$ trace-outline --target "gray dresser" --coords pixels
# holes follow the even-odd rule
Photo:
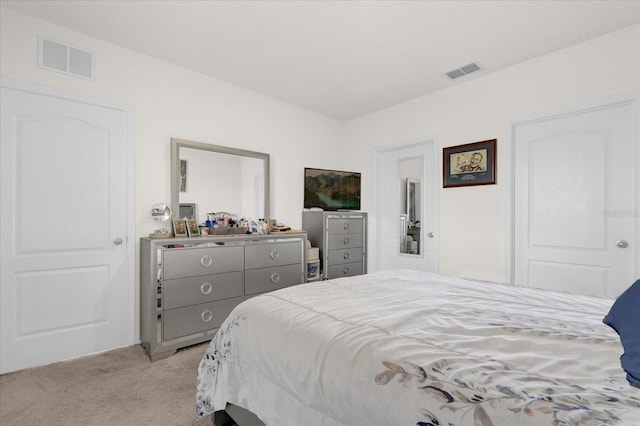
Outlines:
[[[312,246],[319,248],[321,262],[320,266],[322,279],[329,279],[363,274],[367,273],[366,250],[367,226],[367,213],[359,212],[304,211],[302,218],[302,228],[306,231]]]
[[[141,342],[152,361],[164,358],[174,353],[177,349],[211,339],[217,330],[235,306],[251,296],[306,282],[306,233],[295,234],[256,236],[232,236],[158,239],[141,238],[140,323]]]

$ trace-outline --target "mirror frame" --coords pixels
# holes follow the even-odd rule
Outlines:
[[[259,159],[263,160],[264,184],[264,219],[270,218],[270,155],[265,153],[258,152],[205,143],[186,140],[175,138],[171,138],[171,210],[176,213],[179,212],[180,166],[180,161],[179,152],[180,148],[200,149],[206,151]]]

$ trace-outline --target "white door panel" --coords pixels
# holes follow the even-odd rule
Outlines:
[[[633,282],[636,258],[640,253],[636,247],[635,239],[638,217],[634,214],[638,193],[635,171],[638,153],[635,129],[638,124],[636,104],[631,101],[589,108],[542,118],[518,125],[514,133],[514,213],[514,282],[521,285],[616,297]],[[616,243],[621,240],[629,242],[628,248],[620,248]],[[627,212],[618,215],[613,212]]]
[[[125,345],[132,344],[134,283],[128,260],[128,166],[129,118],[126,110],[20,88],[2,86],[2,200],[1,367],[1,373],[43,364]],[[120,237],[122,244],[113,243]]]

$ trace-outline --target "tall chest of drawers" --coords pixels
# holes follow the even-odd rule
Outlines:
[[[361,212],[337,212],[315,211],[304,211],[302,218],[302,227],[306,231],[312,246],[319,247],[322,271],[321,275],[323,279],[327,279],[364,274],[367,272],[366,250],[367,236],[367,213]]]
[[[285,236],[248,236],[153,239],[141,238],[140,321],[141,342],[152,361],[164,358],[174,353],[179,348],[210,340],[234,307],[249,297],[288,286],[304,283],[306,279],[306,234],[293,234]]]

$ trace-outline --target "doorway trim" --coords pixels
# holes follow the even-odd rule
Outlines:
[[[502,162],[502,170],[498,171],[504,176],[508,176],[505,193],[505,221],[506,228],[505,255],[505,277],[508,282],[515,285],[515,195],[515,135],[517,127],[541,121],[572,115],[600,109],[604,109],[623,104],[635,104],[636,116],[640,116],[640,89],[604,97],[562,108],[555,109],[529,116],[511,119],[505,125],[505,143],[503,157],[509,160]],[[635,227],[632,244],[640,245],[640,196],[636,195],[634,202],[634,209],[631,213],[635,215]],[[636,143],[635,158],[636,163],[640,165],[640,149],[637,144],[640,140],[640,120],[638,120],[634,135]],[[640,276],[640,259],[636,259],[634,266],[634,276]],[[640,183],[640,168],[636,168],[634,174],[635,181]]]
[[[136,239],[135,190],[135,110],[129,105],[100,98],[77,94],[61,89],[49,87],[5,77],[0,77],[0,87],[56,98],[89,104],[121,111],[125,113],[127,118],[127,189],[126,200],[127,204],[126,213],[126,249],[125,272],[130,290],[128,303],[124,308],[133,320],[124,339],[130,344],[140,343],[139,330],[139,308],[139,289],[136,278],[136,254],[137,243]]]
[[[428,194],[435,203],[436,207],[433,210],[433,219],[436,242],[435,249],[433,253],[433,261],[436,273],[439,269],[439,204],[438,200],[439,194],[441,171],[439,152],[439,142],[437,134],[430,134],[425,136],[390,145],[381,146],[374,149],[374,154],[372,159],[373,181],[373,200],[375,223],[370,229],[375,229],[375,237],[370,239],[370,241],[375,241],[375,270],[379,270],[382,253],[380,241],[381,229],[382,224],[380,219],[380,215],[382,199],[379,195],[382,187],[381,159],[384,154],[390,152],[407,150],[421,146],[424,151],[430,151],[433,159],[433,167],[428,172],[426,165],[423,163],[421,181],[424,182],[433,182],[430,186],[422,185],[422,201],[424,207],[426,198],[423,194]],[[407,158],[415,158],[415,155],[408,155]],[[418,257],[426,261],[425,255]],[[422,208],[423,214],[426,214],[426,209]],[[423,220],[423,224],[427,221]]]

